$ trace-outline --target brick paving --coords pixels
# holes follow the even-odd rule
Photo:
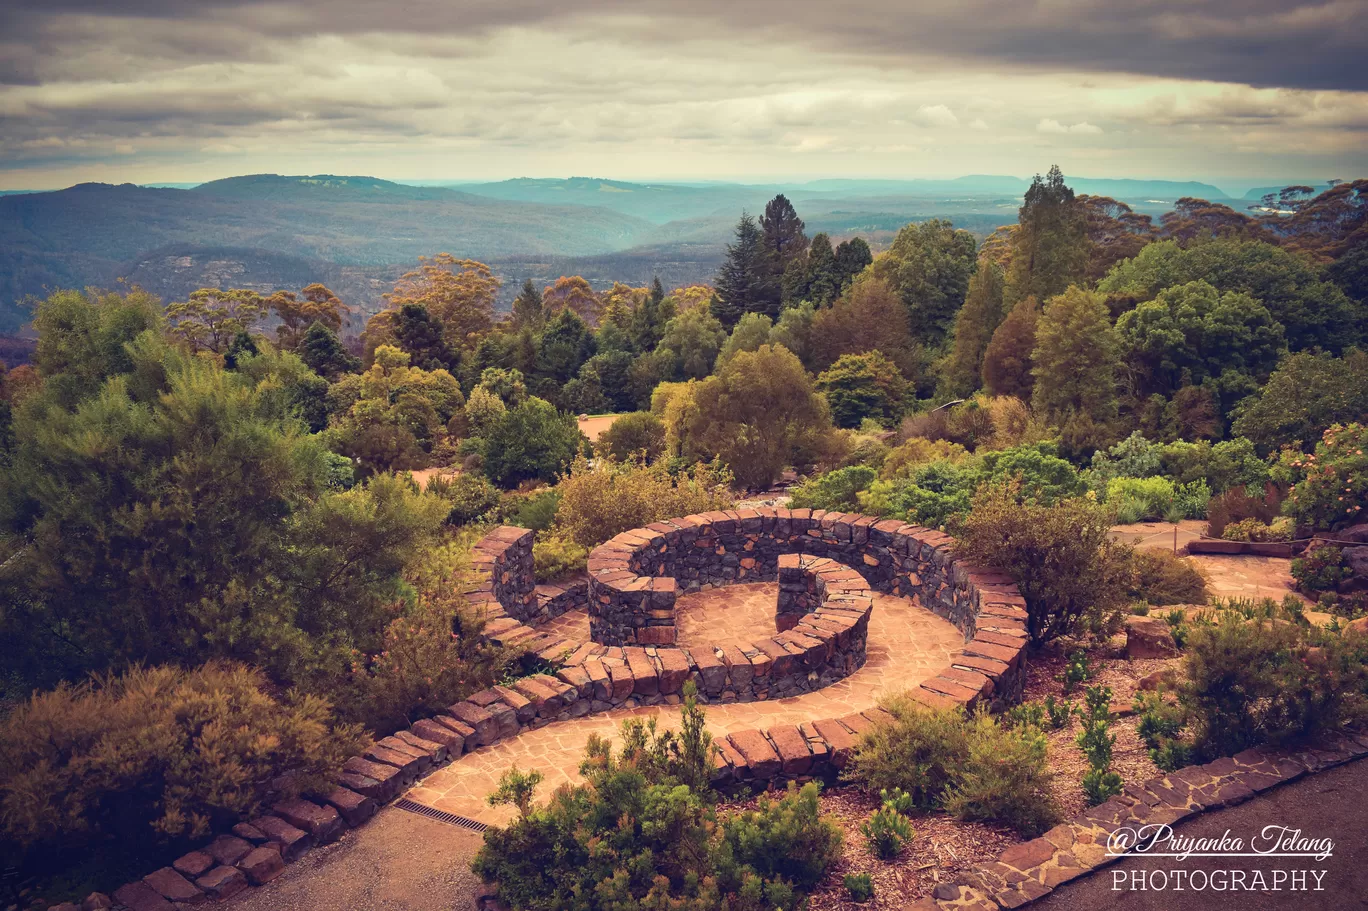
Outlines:
[[[708,727],[715,737],[739,731],[844,716],[876,706],[881,698],[907,690],[935,676],[964,645],[964,636],[954,625],[905,598],[876,593],[870,621],[866,665],[849,677],[821,690],[783,699],[706,706]],[[613,738],[622,719],[635,716],[655,719],[663,726],[674,726],[680,714],[674,704],[619,709],[602,714],[555,722],[468,754],[432,774],[405,796],[416,802],[487,823],[505,824],[516,811],[506,807],[490,808],[485,801],[503,771],[511,765],[541,771],[546,778],[540,792],[544,799],[557,785],[578,780],[578,767],[590,734]],[[773,630],[777,583],[756,583],[712,590],[680,598],[683,634],[701,637],[710,629],[716,642],[733,636],[732,628],[759,623],[760,608],[768,612],[769,633]],[[551,622],[569,625],[577,622],[569,613]]]

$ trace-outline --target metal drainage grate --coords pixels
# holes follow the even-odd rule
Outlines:
[[[407,798],[403,798],[395,802],[394,807],[398,809],[414,813],[441,822],[465,828],[477,832],[483,832],[488,829],[488,825],[471,819],[420,804]]]

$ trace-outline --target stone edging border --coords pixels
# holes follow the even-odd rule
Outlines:
[[[1258,747],[1202,765],[1190,766],[1139,785],[1126,784],[1123,793],[1050,830],[1038,838],[1012,846],[995,860],[939,885],[931,893],[907,905],[909,911],[995,911],[1018,908],[1042,898],[1061,885],[1122,859],[1124,854],[1111,855],[1106,851],[1109,835],[1122,827],[1176,822],[1202,812],[1237,805],[1269,789],[1368,755],[1368,730],[1348,731],[1310,748],[1285,750]]]
[[[718,654],[692,661],[686,649],[608,646],[573,642],[527,625],[584,605],[593,581],[537,587],[532,566],[532,530],[501,526],[473,546],[472,565],[483,577],[464,593],[484,617],[486,638],[536,654],[557,670],[482,691],[373,745],[334,775],[336,786],[327,794],[276,802],[268,814],[239,824],[171,864],[115,890],[111,907],[134,911],[168,911],[212,899],[223,900],[278,877],[288,862],[360,825],[440,763],[545,724],[629,704],[679,703],[684,682],[692,678],[705,699],[737,684],[744,668],[738,657],[729,665]],[[817,510],[792,510],[765,507],[704,514],[657,524],[657,530],[779,529],[807,555],[859,545],[871,551],[862,565],[872,587],[914,597],[964,630],[967,644],[949,666],[910,694],[925,705],[971,705],[984,700],[1013,700],[1018,692],[1026,647],[1025,603],[1009,577],[953,560],[948,535],[892,520]],[[722,788],[766,786],[773,781],[832,776],[843,767],[861,734],[888,713],[873,709],[840,718],[734,733],[719,739],[713,779]],[[759,650],[745,656],[744,672],[752,680],[769,675],[776,658],[802,661],[781,647],[782,658]],[[882,560],[890,556],[900,575]]]

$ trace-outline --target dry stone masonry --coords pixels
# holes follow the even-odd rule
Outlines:
[[[763,507],[683,517],[620,535],[590,555],[590,578],[556,586],[536,586],[532,558],[533,531],[501,526],[474,545],[472,562],[482,578],[465,593],[484,618],[483,636],[542,658],[552,670],[486,689],[377,743],[339,768],[328,791],[274,802],[269,813],[242,823],[173,863],[115,891],[113,905],[135,911],[163,911],[230,895],[273,879],[302,854],[358,826],[440,764],[542,725],[616,707],[679,701],[685,682],[694,681],[703,702],[774,698],[827,685],[862,666],[874,590],[916,599],[964,631],[967,644],[946,668],[911,694],[928,705],[1011,701],[1018,696],[1026,638],[1024,602],[1010,578],[953,560],[948,535],[869,516]],[[719,739],[713,778],[718,787],[735,790],[834,776],[846,764],[862,733],[887,716],[880,708],[839,718],[738,732]],[[755,642],[724,642],[701,647],[673,648],[674,594],[710,586],[778,579],[775,637]],[[587,605],[600,635],[621,642],[574,642],[536,628],[534,624]]]

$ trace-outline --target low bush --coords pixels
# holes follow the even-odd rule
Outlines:
[[[941,527],[961,518],[968,512],[974,495],[983,485],[1018,479],[1023,496],[1038,504],[1047,505],[1084,492],[1084,485],[1072,465],[1060,457],[1054,444],[1040,443],[1006,450],[987,452],[961,462],[937,461],[915,469],[905,477],[877,481],[859,496],[863,511],[895,517],[930,527]]]
[[[905,816],[886,801],[875,814],[861,826],[861,832],[865,836],[870,853],[883,860],[894,859],[914,836],[911,824]]]
[[[1199,566],[1191,560],[1168,551],[1151,548],[1137,548],[1131,552],[1127,561],[1128,572],[1127,595],[1132,599],[1154,607],[1175,604],[1201,604],[1207,601],[1207,581]]]
[[[594,446],[597,453],[620,462],[627,461],[640,454],[650,463],[657,459],[665,452],[665,426],[658,416],[649,411],[642,411],[623,415],[615,419],[609,427],[600,434]]]
[[[930,808],[942,805],[947,791],[967,759],[969,748],[969,730],[963,712],[928,710],[906,697],[897,697],[884,705],[897,719],[893,724],[877,726],[866,733],[847,770],[849,776],[870,790],[901,789],[910,795],[916,807]]]
[[[1087,498],[1069,498],[1048,506],[1026,498],[1022,484],[1017,480],[985,487],[979,492],[967,517],[955,526],[957,555],[973,564],[995,567],[1015,578],[1027,605],[1029,636],[1035,645],[1103,623],[1125,605],[1128,549],[1110,539],[1110,512]]]
[[[1368,637],[1342,636],[1272,619],[1247,620],[1237,613],[1226,611],[1217,623],[1195,626],[1186,647],[1186,679],[1178,690],[1198,755],[1205,759],[1228,755],[1262,743],[1278,745],[1304,740],[1363,716],[1368,691]]]
[[[1241,486],[1233,487],[1212,498],[1207,504],[1208,535],[1220,538],[1228,525],[1251,518],[1267,525],[1277,518],[1281,510],[1284,497],[1280,487],[1270,483],[1261,488],[1260,495],[1251,495],[1248,488]]]
[[[553,523],[561,498],[560,491],[554,488],[548,488],[537,491],[525,496],[509,495],[503,507],[506,524],[542,532],[550,528]]]
[[[1247,542],[1283,542],[1290,541],[1294,538],[1295,527],[1292,518],[1283,516],[1275,518],[1268,524],[1257,519],[1249,518],[1228,524],[1222,531],[1221,538],[1225,540]]]
[[[192,671],[166,667],[133,670],[80,685],[62,684],[15,707],[0,723],[0,821],[6,839],[30,847],[47,844],[65,851],[109,839],[147,843],[180,838],[197,838],[255,814],[274,796],[268,789],[277,786],[287,795],[325,782],[323,777],[368,743],[359,726],[339,724],[326,700],[292,693],[277,698],[262,672],[231,662],[212,661]]]
[[[369,730],[385,734],[435,713],[496,681],[514,655],[485,642],[480,635],[483,620],[471,611],[461,593],[469,577],[469,546],[474,536],[473,530],[431,549],[406,572],[404,597],[390,604],[390,617],[377,648],[370,654],[353,653],[349,677],[336,687],[338,712],[343,718],[364,723]]]
[[[476,521],[484,517],[499,505],[501,493],[483,474],[463,472],[452,477],[440,474],[434,475],[429,481],[426,489],[429,494],[435,494],[450,504],[450,510],[446,522],[451,525],[462,525]]]
[[[580,770],[585,783],[558,789],[545,807],[534,807],[525,778],[509,794],[527,806],[529,811],[506,827],[489,828],[473,867],[487,881],[497,882],[499,899],[514,909],[606,911],[633,908],[667,908],[685,911],[726,908],[736,911],[776,911],[798,907],[838,854],[842,836],[834,824],[819,818],[818,785],[793,786],[780,799],[761,798],[757,809],[719,818],[705,778],[712,767],[712,746],[703,725],[703,716],[689,690],[686,694],[682,732],[657,734],[653,725],[628,722],[623,727],[624,748],[617,754],[606,740],[592,736]]]
[[[862,466],[852,466],[838,469],[811,479],[796,487],[792,493],[791,508],[823,509],[845,512],[853,512],[859,509],[858,494],[872,484],[876,476],[874,469]]]
[[[533,546],[534,573],[538,582],[556,582],[583,573],[587,568],[588,549],[563,536],[554,534],[535,538]]]
[[[845,875],[843,883],[852,901],[859,903],[867,902],[874,897],[874,888],[871,876],[867,873],[851,873]]]
[[[730,488],[732,475],[718,464],[696,464],[688,470],[672,475],[664,460],[649,465],[636,458],[621,463],[605,458],[593,463],[581,456],[576,458],[558,486],[561,494],[555,525],[556,532],[582,547],[591,548],[622,532],[666,518],[728,508],[735,503]]]
[[[1334,592],[1341,581],[1349,577],[1349,569],[1344,565],[1342,548],[1332,546],[1320,546],[1308,549],[1302,556],[1292,560],[1291,572],[1300,589],[1307,593]]]
[[[1049,769],[1046,738],[1041,730],[1032,726],[1008,727],[1000,724],[990,714],[980,712],[970,719],[969,754],[945,800],[945,809],[962,819],[998,822],[1011,826],[1023,836],[1035,836],[1057,822],[1059,813],[1050,792],[1052,773]]]
[[[887,453],[880,469],[880,478],[887,480],[908,477],[918,468],[924,465],[940,461],[955,463],[968,459],[968,451],[958,444],[942,440],[931,440],[915,437],[907,440]]]
[[[1210,494],[1205,482],[1201,480],[1185,485],[1175,485],[1171,480],[1161,477],[1134,478],[1119,477],[1108,481],[1106,489],[1106,502],[1115,512],[1117,522],[1123,524],[1157,520],[1176,521],[1189,518],[1199,518],[1205,516]]]
[[[1034,834],[1046,828],[1058,815],[1049,793],[1050,773],[1047,762],[1045,739],[1039,728],[1029,724],[1009,725],[982,711],[969,717],[960,709],[929,709],[904,696],[884,703],[895,719],[889,724],[879,725],[864,734],[846,772],[852,779],[871,789],[903,788],[919,808],[941,807],[965,819],[997,821],[1012,825],[1024,834]]]

